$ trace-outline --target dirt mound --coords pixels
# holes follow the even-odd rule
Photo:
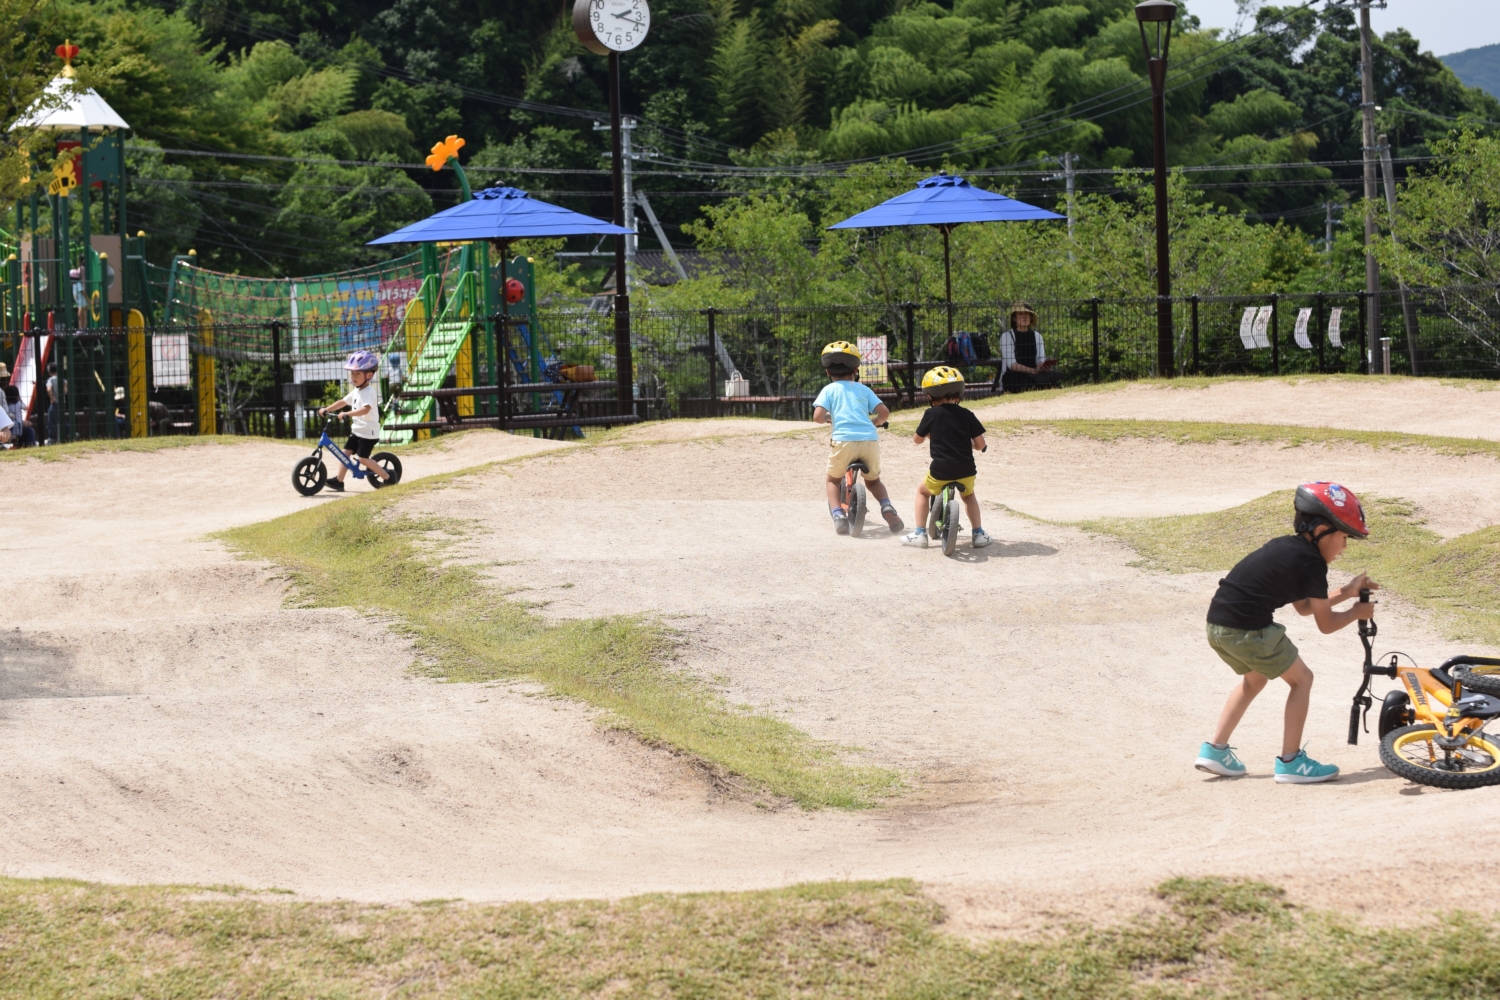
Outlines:
[[[982,419],[1125,419],[1275,424],[1370,430],[1500,440],[1500,386],[1493,382],[1459,382],[1404,378],[1327,377],[1323,378],[1237,379],[1207,383],[1203,381],[1122,383],[1060,391],[1017,394],[978,409]]]
[[[955,558],[902,546],[881,527],[862,539],[836,537],[823,507],[821,435],[739,435],[647,445],[571,448],[500,434],[466,436],[409,456],[412,477],[483,457],[539,453],[404,501],[403,508],[477,521],[471,554],[492,563],[496,581],[558,616],[659,613],[682,635],[681,666],[720,682],[733,702],[754,705],[909,776],[910,793],[875,811],[814,813],[720,796],[685,760],[598,728],[584,707],[537,697],[530,686],[442,684],[410,677],[411,647],[396,634],[351,612],[283,608],[281,584],[203,535],[305,506],[287,481],[295,449],[262,443],[6,467],[10,495],[29,499],[4,547],[7,580],[20,599],[0,637],[0,868],[10,875],[237,884],[374,900],[527,898],[769,886],[813,879],[913,876],[931,884],[965,929],[1024,927],[1039,914],[1109,915],[1138,907],[1145,888],[1172,874],[1247,874],[1289,886],[1298,900],[1361,910],[1429,900],[1410,860],[1391,878],[1389,844],[1429,836],[1456,800],[1400,782],[1379,765],[1371,737],[1356,749],[1342,742],[1359,653],[1353,634],[1324,635],[1295,615],[1288,628],[1319,677],[1308,730],[1312,753],[1346,769],[1341,783],[1313,788],[1273,785],[1268,776],[1280,729],[1279,697],[1253,707],[1237,739],[1252,776],[1233,784],[1205,778],[1189,766],[1232,677],[1202,643],[1202,617],[1216,574],[1161,576],[1130,566],[1135,555],[1109,539],[1003,512],[995,504],[1049,519],[1219,509],[1318,474],[1417,502],[1434,527],[1449,534],[1500,521],[1497,461],[1355,448],[1178,445],[1135,439],[1106,444],[1041,432],[1001,440],[981,460],[979,491],[996,545]],[[1430,662],[1460,650],[1397,599],[1382,606],[1382,637]],[[1500,797],[1494,789],[1464,795],[1478,880],[1493,877]],[[886,437],[885,474],[907,519],[926,450]]]

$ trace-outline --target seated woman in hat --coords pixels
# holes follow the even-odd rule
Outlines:
[[[1035,328],[1038,316],[1029,304],[1020,301],[1013,306],[1010,315],[1010,328],[1001,334],[999,344],[1002,367],[1002,384],[1006,393],[1032,388],[1057,386],[1061,376],[1055,369],[1056,361],[1046,355],[1041,334]]]

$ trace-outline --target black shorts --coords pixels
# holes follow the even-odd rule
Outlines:
[[[346,443],[344,450],[348,455],[369,458],[378,439],[371,439],[351,434]]]

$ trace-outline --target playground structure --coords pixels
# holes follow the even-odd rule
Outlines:
[[[492,267],[488,242],[430,244],[378,265],[299,278],[264,278],[221,273],[200,266],[192,249],[162,266],[146,260],[144,231],[130,236],[123,134],[130,127],[95,91],[77,86],[71,64],[79,49],[69,43],[56,49],[64,64],[44,106],[15,125],[54,134],[57,164],[15,207],[13,234],[0,230],[5,260],[0,280],[0,358],[8,362],[38,436],[62,441],[168,432],[211,434],[243,426],[242,404],[254,392],[272,391],[275,435],[305,436],[305,406],[329,382],[343,380],[342,358],[360,348],[381,356],[387,423],[401,424],[386,437],[395,444],[427,435],[444,420],[496,418],[506,407],[498,394],[469,393],[476,385],[543,384],[546,365],[559,362],[537,324],[534,262],[522,256]],[[514,302],[499,308],[500,271],[521,289]],[[548,395],[540,388],[529,392],[533,410],[546,408]],[[45,389],[50,365],[57,365],[57,400]]]

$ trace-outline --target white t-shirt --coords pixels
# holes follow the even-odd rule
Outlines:
[[[8,406],[4,405],[0,405],[0,431],[5,431],[13,426],[13,422],[8,412]]]
[[[379,439],[380,433],[379,397],[377,383],[372,379],[363,389],[353,388],[343,399],[353,411],[366,406],[370,407],[369,412],[361,416],[351,416],[351,431],[355,436],[371,439]]]

